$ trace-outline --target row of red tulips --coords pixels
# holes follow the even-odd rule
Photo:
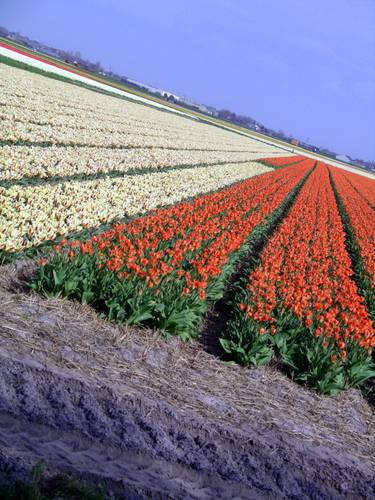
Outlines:
[[[347,245],[354,265],[356,277],[356,281],[362,294],[365,298],[368,310],[374,322],[375,320],[375,226],[374,222],[375,218],[374,208],[371,203],[371,196],[375,190],[375,182],[369,179],[356,179],[360,176],[343,171],[334,167],[330,167],[330,173],[342,218],[344,222],[347,236]],[[372,186],[368,183],[372,182]]]
[[[352,173],[335,168],[331,168],[332,172],[338,171],[346,180],[359,195],[369,204],[372,209],[375,209],[375,194],[374,179]]]
[[[370,355],[375,343],[375,330],[364,303],[352,278],[353,270],[346,247],[343,226],[331,184],[327,166],[320,163],[305,183],[289,213],[260,255],[259,265],[251,271],[244,281],[239,282],[233,317],[221,342],[229,357],[246,365],[266,363],[276,353],[282,360],[293,378],[300,380],[324,393],[332,393],[349,386],[353,386],[375,375]],[[346,195],[349,189],[344,183],[346,179],[334,170],[334,179],[341,194]],[[344,199],[356,211],[353,200]]]
[[[33,287],[48,296],[60,295],[77,299],[92,305],[112,320],[134,324],[144,324],[159,328],[164,332],[176,333],[186,340],[197,333],[197,326],[206,310],[209,302],[222,296],[225,280],[233,271],[235,265],[246,248],[246,243],[252,231],[281,205],[287,196],[315,165],[313,160],[305,160],[296,167],[292,166],[243,181],[221,191],[198,197],[190,202],[184,202],[137,219],[127,224],[116,224],[109,230],[84,242],[63,242],[55,247],[55,254],[39,268],[33,282]]]
[[[296,156],[280,157],[276,157],[264,158],[260,160],[264,164],[275,168],[279,168],[299,163],[306,159],[306,157],[299,155],[294,155]]]
[[[330,167],[332,178],[338,194],[343,203],[356,238],[364,264],[366,273],[371,281],[372,285],[375,289],[375,214],[369,200],[371,195],[375,192],[375,182],[367,179],[368,183],[372,181],[372,188],[366,183],[357,180],[358,175],[348,173],[336,168]]]

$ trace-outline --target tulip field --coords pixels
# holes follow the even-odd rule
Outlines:
[[[268,361],[276,351],[295,379],[303,381],[323,392],[333,392],[348,386],[354,385],[374,375],[371,353],[375,343],[374,319],[366,308],[364,297],[360,295],[353,274],[353,267],[345,243],[345,232],[330,180],[330,175],[345,203],[356,214],[362,214],[366,207],[355,207],[350,180],[356,176],[319,163],[302,188],[290,211],[260,254],[259,263],[238,286],[234,316],[221,342],[225,350],[241,363],[256,364]],[[363,235],[361,218],[352,217],[353,231],[364,239],[359,241],[362,249],[364,271],[369,277],[373,271],[374,259],[374,214],[367,213],[372,230],[367,235]],[[369,281],[367,291],[373,305],[374,297],[373,282]]]
[[[177,333],[187,340],[196,334],[199,320],[206,309],[207,302],[221,297],[226,277],[233,271],[237,256],[252,230],[279,206],[287,195],[313,166],[313,160],[306,160],[300,167],[258,176],[217,192],[199,197],[190,202],[184,202],[166,209],[160,209],[150,215],[136,219],[127,224],[116,224],[109,230],[84,242],[65,242],[55,246],[56,256],[42,267],[36,282],[37,288],[47,294],[54,295],[58,293],[90,303],[99,308],[104,307],[109,318],[130,323],[147,323],[169,333]]]
[[[155,328],[165,335],[178,335],[184,340],[198,338],[205,320],[217,301],[226,301],[229,316],[217,342],[221,344],[226,359],[248,366],[261,365],[277,358],[291,377],[327,395],[357,385],[375,375],[373,360],[375,307],[374,303],[375,277],[375,180],[299,155],[293,154],[271,144],[192,119],[55,80],[3,64],[0,69],[0,263],[25,256],[32,257],[37,266],[30,287],[46,297],[67,297],[90,305],[109,321]]]

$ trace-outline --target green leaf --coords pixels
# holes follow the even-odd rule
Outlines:
[[[95,296],[93,292],[91,291],[85,291],[82,293],[82,297],[81,299],[82,303],[87,304],[88,304],[93,300]]]
[[[136,311],[128,317],[126,322],[129,324],[141,324],[141,323],[153,318],[153,314],[149,311]]]
[[[65,270],[62,268],[60,268],[57,272],[54,268],[53,271],[53,275],[54,281],[56,286],[60,286],[63,283],[65,275]]]

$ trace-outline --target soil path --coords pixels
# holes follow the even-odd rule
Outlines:
[[[8,463],[11,456],[18,465],[28,463],[32,464],[42,461],[47,464],[49,471],[78,474],[81,478],[102,484],[119,494],[134,498],[155,498],[159,497],[203,499],[216,498],[252,498],[248,488],[215,477],[205,476],[177,464],[172,464],[127,451],[97,443],[74,431],[64,432],[42,424],[33,423],[7,413],[0,412],[0,446],[7,451]],[[3,454],[3,468],[5,468],[5,455]],[[261,498],[261,492],[257,492],[256,497]]]
[[[315,441],[301,441],[292,436],[288,437],[259,422],[250,422],[247,431],[207,422],[195,414],[181,411],[156,399],[150,400],[137,393],[122,398],[111,388],[94,384],[87,379],[59,370],[47,369],[34,361],[10,356],[2,351],[0,355],[0,441],[3,452],[1,469],[5,470],[11,458],[17,467],[25,469],[25,464],[33,465],[42,459],[52,470],[71,472],[81,479],[103,483],[112,491],[141,498],[189,498],[193,499],[226,498],[375,498],[374,470],[372,466],[348,454],[339,454]]]

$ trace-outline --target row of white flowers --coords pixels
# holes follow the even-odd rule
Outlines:
[[[8,146],[0,146],[0,179],[8,180],[36,176],[46,178],[52,176],[93,175],[102,173],[135,171],[142,169],[156,170],[167,167],[176,168],[180,166],[211,165],[225,163],[236,163],[252,161],[268,155],[264,153],[258,153],[202,151],[174,150],[160,148],[156,149],[126,149],[120,150],[104,148],[61,146],[42,147],[38,146]]]
[[[150,210],[158,206],[175,203],[184,198],[217,189],[234,182],[271,170],[257,163],[245,163],[203,167],[199,169],[194,168],[116,178],[85,181],[71,181],[33,186],[21,186],[17,185],[7,188],[0,188],[0,249],[14,251],[33,246],[58,235],[80,230],[86,227],[96,227],[102,223],[126,216],[130,216]]]
[[[161,135],[169,145],[171,137],[190,143],[194,149],[203,148],[216,149],[231,148],[231,150],[281,152],[283,151],[268,144],[206,124],[166,112],[161,112],[152,108],[97,93],[17,69],[4,66],[0,75],[1,90],[0,95],[0,114],[4,122],[4,129],[9,128],[9,121],[21,120],[20,124],[31,122],[45,124],[47,135],[56,124],[62,133],[67,129],[72,128],[77,136],[76,142],[79,143],[80,130],[89,130],[92,138],[91,144],[96,144],[96,140],[103,141],[103,135],[119,135],[123,133],[131,135]],[[24,135],[25,131],[21,126],[20,132]],[[30,141],[34,132],[30,131]],[[85,141],[88,135],[83,134]],[[67,135],[73,134],[66,130]]]
[[[225,151],[232,152],[239,151],[248,152],[259,151],[259,148],[249,148],[249,145],[218,143],[187,138],[182,134],[173,136],[170,132],[162,134],[157,130],[149,129],[142,134],[131,130],[127,133],[116,131],[103,131],[99,126],[95,129],[63,126],[58,127],[48,124],[37,124],[12,120],[2,119],[0,123],[0,137],[5,141],[18,142],[45,143],[69,145],[99,146],[113,148],[132,148],[149,147],[197,150]]]

